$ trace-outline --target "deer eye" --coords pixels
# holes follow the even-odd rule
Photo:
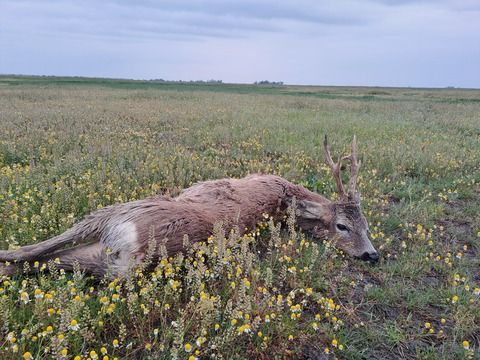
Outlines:
[[[338,223],[339,224],[336,224],[337,229],[341,231],[350,231],[348,227],[342,224]]]

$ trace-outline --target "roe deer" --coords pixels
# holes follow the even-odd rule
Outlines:
[[[225,179],[201,182],[185,190],[175,198],[158,196],[136,201],[110,206],[96,211],[86,217],[64,233],[37,244],[25,246],[16,250],[0,251],[0,262],[11,264],[0,264],[0,274],[10,275],[22,269],[22,262],[46,261],[59,258],[58,268],[72,270],[76,261],[83,271],[100,277],[107,273],[123,276],[132,264],[139,264],[143,260],[152,237],[156,244],[164,243],[169,256],[182,250],[184,234],[188,235],[190,242],[204,241],[212,234],[215,223],[222,222],[227,231],[237,225],[240,232],[253,229],[265,212],[278,219],[284,215],[292,199],[296,199],[297,225],[317,239],[330,238],[336,246],[352,256],[373,262],[377,261],[379,257],[368,236],[368,225],[360,206],[360,197],[356,187],[360,163],[357,159],[357,144],[354,136],[350,155],[341,157],[337,163],[332,160],[326,136],[324,142],[325,158],[332,171],[340,197],[338,201],[333,202],[318,194],[291,183],[279,176],[254,174],[241,179]],[[351,175],[346,193],[340,176],[341,162],[348,159],[351,164]]]

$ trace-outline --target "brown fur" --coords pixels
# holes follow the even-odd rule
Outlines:
[[[81,268],[90,273],[101,275],[105,273],[109,267],[109,259],[113,261],[113,272],[120,273],[125,272],[125,261],[117,261],[120,265],[115,265],[115,259],[126,259],[138,264],[142,260],[146,252],[150,239],[154,239],[157,245],[164,243],[170,256],[182,250],[184,234],[188,234],[190,242],[206,240],[212,233],[215,222],[222,222],[227,231],[237,225],[241,233],[254,227],[265,212],[277,218],[282,217],[294,196],[298,202],[299,226],[319,237],[324,237],[331,229],[335,204],[325,198],[302,187],[291,183],[279,176],[255,174],[241,179],[224,179],[199,183],[185,190],[177,198],[157,197],[106,207],[91,214],[61,235],[35,245],[26,246],[14,251],[0,251],[0,261],[44,261],[60,257],[60,267],[71,271],[74,261],[79,262]],[[11,268],[3,267],[3,273],[13,272]],[[73,245],[72,249],[64,249],[66,245]],[[111,250],[111,254],[107,258],[106,253]]]

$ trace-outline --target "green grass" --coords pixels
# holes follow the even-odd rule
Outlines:
[[[87,356],[88,352],[104,345],[112,357],[111,341],[124,335],[132,344],[128,350],[126,339],[113,356],[185,357],[184,342],[194,343],[204,325],[208,340],[198,357],[205,358],[211,355],[210,343],[224,337],[225,345],[216,344],[225,358],[266,356],[358,359],[381,358],[436,359],[479,358],[480,338],[480,300],[475,291],[480,285],[480,90],[337,87],[266,86],[226,84],[187,84],[105,79],[0,77],[0,245],[1,249],[38,242],[61,232],[97,207],[138,199],[157,193],[174,194],[198,181],[226,177],[241,177],[254,172],[276,173],[333,199],[335,184],[323,162],[322,137],[327,132],[334,153],[347,150],[353,134],[357,135],[363,164],[359,181],[364,211],[370,224],[374,244],[383,254],[377,267],[341,256],[323,244],[318,244],[318,255],[309,250],[292,257],[297,267],[312,264],[311,273],[291,275],[280,260],[286,250],[275,249],[271,255],[255,257],[249,278],[257,286],[267,286],[270,295],[288,295],[289,290],[313,288],[312,299],[328,298],[340,305],[337,324],[322,315],[317,332],[309,326],[316,312],[326,313],[319,302],[307,300],[301,320],[291,320],[288,306],[277,311],[282,319],[262,326],[272,339],[264,341],[253,333],[238,337],[227,335],[231,317],[226,309],[229,298],[240,309],[246,305],[231,292],[226,268],[217,282],[203,279],[212,295],[220,296],[216,315],[201,325],[184,320],[196,303],[164,290],[169,286],[161,282],[150,284],[152,307],[148,316],[129,310],[126,299],[111,316],[102,312],[105,328],[94,325],[102,294],[108,293],[108,284],[58,274],[25,276],[8,280],[14,285],[0,285],[0,358],[17,358],[26,351],[35,351],[37,358],[57,357],[60,351],[50,334],[42,335],[50,319],[44,315],[49,305],[33,300],[33,288],[56,292],[55,307],[64,302],[67,314],[55,321],[55,336],[72,314],[91,324],[83,338],[69,335],[69,354]],[[154,297],[165,303],[165,297],[178,307],[173,315],[155,311]],[[68,281],[74,281],[86,304],[80,311],[72,301]],[[121,298],[136,297],[144,283],[120,290]],[[253,318],[268,311],[268,301],[249,307]],[[284,285],[276,291],[263,283],[271,270],[273,279]],[[23,280],[32,300],[28,305],[19,300]],[[184,282],[184,292],[198,297],[198,287]],[[14,330],[19,353],[15,353],[7,335]],[[173,329],[170,320],[185,321],[183,331]],[[220,334],[210,329],[216,321],[223,323]],[[271,233],[267,229],[258,241],[268,242]],[[330,345],[333,338],[345,347],[342,351]],[[280,241],[286,245],[291,236],[282,233]],[[463,349],[463,341],[469,341],[469,350]],[[29,329],[29,335],[21,335],[22,329]],[[144,348],[146,342],[153,345],[149,351]],[[430,322],[433,334],[424,324]],[[238,262],[244,260],[239,249]],[[289,334],[299,335],[288,341]],[[31,340],[37,335],[41,342]]]

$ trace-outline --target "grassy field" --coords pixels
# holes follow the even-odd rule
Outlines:
[[[183,188],[201,180],[244,176],[253,172],[275,173],[334,199],[334,182],[323,160],[321,142],[327,132],[334,153],[347,150],[353,134],[357,135],[363,164],[359,181],[363,209],[371,226],[373,243],[383,256],[376,267],[344,256],[328,243],[318,243],[292,229],[280,231],[266,219],[251,236],[224,236],[219,228],[209,243],[195,245],[186,256],[163,260],[153,273],[136,272],[127,282],[112,278],[98,283],[78,273],[64,274],[50,264],[50,273],[0,279],[0,359],[34,358],[103,359],[123,358],[182,359],[300,358],[321,359],[449,359],[480,358],[480,90],[365,88],[188,84],[76,78],[20,78],[0,76],[0,249],[35,243],[60,233],[94,209],[162,193],[175,195]]]

